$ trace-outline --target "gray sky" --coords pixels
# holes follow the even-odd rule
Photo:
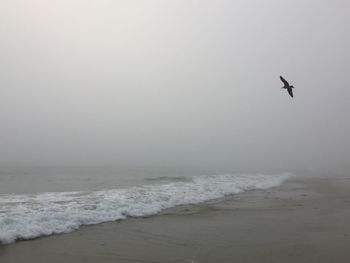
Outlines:
[[[346,0],[219,0],[142,0],[136,1],[88,0],[0,0],[0,164],[64,164],[95,165],[114,164],[207,166],[243,170],[341,169],[349,169],[350,143],[349,75],[350,47],[350,3]],[[291,100],[278,76],[282,75],[294,86],[295,98]]]

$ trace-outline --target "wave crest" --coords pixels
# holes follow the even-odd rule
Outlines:
[[[176,181],[163,184],[147,185],[122,189],[117,189],[89,192],[64,192],[44,193],[33,195],[0,195],[0,242],[4,244],[13,242],[20,239],[31,239],[41,236],[70,232],[78,228],[82,225],[88,225],[124,219],[128,217],[136,217],[154,215],[165,209],[179,205],[194,204],[254,189],[265,189],[279,185],[288,178],[288,174],[270,175],[206,175],[190,177],[188,181]]]

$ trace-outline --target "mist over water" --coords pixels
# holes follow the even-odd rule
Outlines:
[[[200,169],[186,169],[182,167],[156,167],[136,166],[124,167],[120,166],[116,167],[112,166],[46,166],[32,166],[14,167],[2,167],[0,170],[0,194],[32,194],[46,192],[86,191],[109,189],[136,186],[147,184],[153,184],[159,181],[171,181],[179,179],[184,179],[206,174],[224,173],[229,171],[220,170]]]
[[[96,1],[68,0],[51,2],[14,0],[0,2],[0,163],[2,167],[60,166],[101,167],[188,167],[198,169],[257,172],[306,170],[336,172],[348,172],[350,124],[348,120],[350,92],[347,81],[350,39],[348,27],[350,17],[348,13],[349,5],[347,1],[301,1],[211,1],[116,1]],[[294,87],[295,98],[291,99],[281,87],[279,75],[283,75]],[[103,170],[96,173],[96,178],[107,176]],[[36,181],[39,186],[44,179]]]
[[[186,250],[191,255],[208,255],[207,250],[214,251],[213,256],[228,260],[232,243],[242,246],[239,256],[252,255],[257,259],[261,252],[266,260],[287,248],[286,256],[292,255],[290,244],[304,250],[295,257],[314,256],[313,250],[341,252],[348,228],[346,223],[346,184],[338,186],[346,181],[322,180],[310,184],[291,180],[287,187],[266,192],[256,200],[250,199],[228,209],[218,206],[211,210],[214,214],[199,213],[168,230],[169,224],[178,223],[178,214],[169,220],[151,220],[153,225],[132,226],[132,232],[124,231],[125,224],[116,225],[122,230],[105,239],[106,227],[89,241],[83,233],[79,239],[64,238],[44,246],[45,241],[22,247],[24,253],[16,253],[14,242],[74,231],[82,226],[157,215],[176,206],[200,205],[206,208],[207,202],[240,202],[234,197],[244,192],[278,187],[293,176],[346,174],[348,180],[350,148],[349,68],[350,54],[350,2],[346,0],[321,1],[229,0],[122,0],[116,1],[56,0],[1,0],[0,5],[0,249],[10,261],[13,255],[31,261],[32,256],[45,258],[45,250],[65,259],[82,257],[88,259],[85,248],[91,248],[91,258],[119,257],[123,260],[144,260],[145,240],[162,256],[158,259],[153,252],[146,256],[153,262],[167,256],[166,262],[176,255],[176,261],[181,261],[175,249]],[[125,257],[115,250],[116,245],[122,250],[133,252],[140,241],[142,254]],[[283,89],[280,75],[294,86],[292,99]],[[71,252],[56,249],[66,242],[73,244]],[[186,231],[198,221],[192,236]],[[310,246],[313,236],[320,240]],[[270,253],[266,256],[264,245]]]

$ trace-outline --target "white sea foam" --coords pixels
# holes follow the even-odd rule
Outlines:
[[[146,185],[128,188],[88,192],[62,192],[44,193],[32,195],[0,195],[0,243],[7,244],[19,239],[31,239],[36,237],[69,232],[78,228],[82,225],[87,225],[124,219],[128,217],[136,217],[156,214],[165,209],[184,204],[194,204],[254,189],[265,189],[279,185],[288,178],[288,174],[281,174],[277,175],[207,175],[197,176],[182,182],[172,182],[164,184]]]

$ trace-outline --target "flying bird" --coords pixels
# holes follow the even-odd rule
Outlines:
[[[288,92],[291,97],[293,97],[293,90],[291,90],[295,87],[289,85],[289,84],[281,75],[280,77],[281,81],[284,83],[284,87],[281,88],[283,89],[287,89]]]

